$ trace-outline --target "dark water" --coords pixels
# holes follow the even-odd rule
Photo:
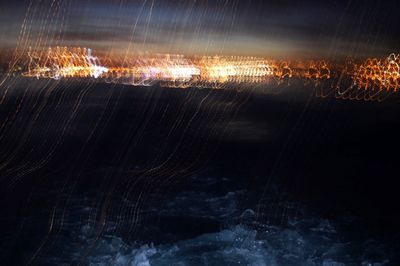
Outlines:
[[[1,106],[0,164],[1,182],[1,264],[10,265],[221,265],[397,265],[399,248],[398,159],[400,128],[397,98],[381,103],[340,101],[333,98],[322,99],[315,97],[311,87],[297,84],[280,88],[257,87],[220,90],[173,89],[118,86],[109,84],[16,80],[5,94]]]

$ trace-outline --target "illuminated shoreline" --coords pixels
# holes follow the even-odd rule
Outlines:
[[[381,94],[396,93],[400,87],[400,56],[394,54],[382,59],[368,59],[360,63],[349,62],[340,66],[326,61],[288,61],[270,60],[258,57],[226,56],[202,56],[186,57],[182,55],[149,55],[133,57],[125,60],[121,63],[115,63],[110,60],[94,56],[91,49],[79,48],[56,47],[40,52],[28,52],[28,70],[24,72],[23,76],[35,78],[59,79],[66,78],[91,78],[100,79],[106,82],[137,86],[151,86],[158,82],[162,87],[177,88],[186,88],[191,87],[200,88],[221,89],[228,84],[262,84],[272,80],[282,82],[286,80],[297,79],[314,82],[315,86],[325,90],[320,96],[329,95],[333,90],[341,98],[350,98],[370,100],[380,100]]]

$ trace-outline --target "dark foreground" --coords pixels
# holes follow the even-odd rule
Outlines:
[[[0,114],[1,248],[0,258],[4,265],[71,265],[351,265],[397,265],[399,248],[398,163],[400,124],[397,98],[382,103],[354,102],[315,98],[311,87],[296,84],[285,88],[268,89],[264,87],[222,91],[127,87],[106,84],[17,80],[4,95]]]

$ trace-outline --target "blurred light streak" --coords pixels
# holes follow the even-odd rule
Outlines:
[[[125,59],[123,63],[114,62],[110,59],[107,65],[101,65],[100,61],[106,61],[92,55],[92,49],[80,48],[55,47],[41,52],[28,52],[28,70],[22,74],[29,77],[57,79],[64,78],[90,78],[99,79],[112,83],[140,86],[151,86],[158,83],[163,87],[176,88],[185,88],[192,87],[201,88],[220,89],[229,84],[262,84],[274,80],[280,82],[285,80],[298,79],[311,82],[321,89],[324,85],[328,90],[324,92],[320,91],[319,95],[323,97],[335,92],[336,98],[366,100],[381,100],[383,95],[398,92],[400,82],[400,55],[393,54],[381,60],[376,58],[366,60],[360,63],[348,62],[344,64],[334,64],[323,60],[319,61],[291,61],[269,60],[257,57],[231,56],[200,56],[186,57],[182,55],[161,54],[155,55],[143,55]],[[331,83],[326,86],[326,81]]]

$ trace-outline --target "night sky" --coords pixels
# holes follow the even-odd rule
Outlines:
[[[91,0],[75,1],[71,0],[59,1],[0,1],[0,28],[2,32],[0,42],[2,49],[13,49],[16,45],[20,32],[26,33],[20,46],[51,46],[58,45],[91,47],[105,53],[123,53],[127,51],[180,53],[185,54],[221,54],[256,55],[268,57],[289,58],[293,57],[300,58],[351,56],[383,56],[395,51],[399,42],[399,29],[397,25],[399,2],[370,0],[366,1],[274,1],[203,0],[195,1],[175,0],[107,1]],[[20,30],[25,18],[25,32]]]

